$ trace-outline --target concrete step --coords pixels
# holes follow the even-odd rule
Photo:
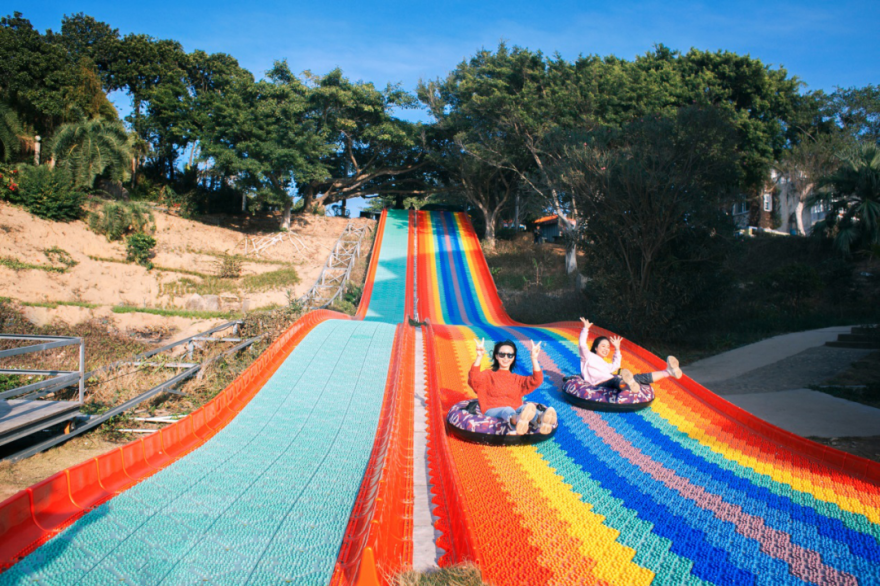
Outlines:
[[[880,349],[880,341],[841,341],[830,341],[825,343],[825,345],[831,347],[848,348],[871,349]]]
[[[844,342],[873,342],[880,343],[880,336],[876,335],[869,335],[853,333],[851,334],[839,334],[837,341]]]
[[[852,334],[856,335],[860,335],[867,336],[874,338],[880,338],[880,328],[874,327],[865,327],[860,326],[852,328]]]

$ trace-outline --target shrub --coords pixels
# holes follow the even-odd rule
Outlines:
[[[135,203],[108,202],[103,204],[100,210],[89,214],[89,227],[97,233],[105,235],[109,241],[119,240],[125,235],[138,233],[143,234],[152,234],[155,230],[155,220],[151,210],[145,204]]]
[[[151,258],[154,256],[154,248],[156,244],[155,238],[146,234],[140,233],[134,233],[126,239],[126,245],[127,259],[147,268],[151,270],[152,266]]]
[[[82,204],[84,200],[84,195],[75,189],[69,173],[64,169],[53,170],[46,166],[27,166],[22,169],[20,184],[11,193],[10,201],[23,205],[31,213],[42,218],[57,221],[66,221],[78,219],[82,214]]]
[[[765,275],[760,279],[758,284],[767,290],[770,296],[775,297],[780,303],[790,305],[795,314],[799,314],[805,301],[814,295],[822,286],[822,280],[819,273],[814,267],[801,263],[793,263],[786,266],[781,267]]]
[[[18,170],[8,167],[4,165],[0,165],[0,199],[15,200],[17,191],[19,187],[19,183]]]
[[[232,279],[240,277],[243,263],[241,257],[230,255],[223,255],[214,261],[214,267],[216,276],[220,278]]]
[[[497,240],[501,240],[510,241],[515,239],[517,232],[514,228],[507,228],[505,227],[497,229],[495,235]]]

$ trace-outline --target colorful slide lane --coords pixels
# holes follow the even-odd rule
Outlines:
[[[400,369],[404,357],[395,336],[407,305],[407,249],[410,231],[407,212],[392,212],[383,218],[382,242],[369,273],[381,277],[381,284],[373,284],[366,314],[372,321],[355,321],[339,314],[313,327],[236,416],[200,446],[95,507],[79,513],[79,517],[0,575],[0,584],[232,584],[329,584],[366,470],[374,455],[373,439],[384,406],[389,368]],[[0,514],[1,541],[17,528],[8,515]]]
[[[562,375],[578,371],[577,329],[572,323],[529,328],[511,321],[503,311],[473,229],[465,215],[418,212],[418,313],[432,322],[437,404],[444,413],[455,401],[474,396],[465,379],[474,355],[474,338],[514,339],[522,356],[530,340],[545,342],[542,363],[546,382],[528,398],[554,407],[560,415],[559,429],[552,439],[536,446],[503,448],[474,445],[446,436],[440,425],[431,426],[432,451],[448,454],[448,467],[435,459],[434,481],[454,482],[459,501],[446,512],[447,541],[454,544],[446,563],[476,558],[487,580],[497,584],[879,584],[880,576],[880,468],[874,463],[818,446],[760,422],[687,379],[657,383],[658,396],[650,409],[632,414],[598,413],[572,407],[559,396]],[[624,365],[636,371],[654,371],[663,362],[635,345],[624,343]]]

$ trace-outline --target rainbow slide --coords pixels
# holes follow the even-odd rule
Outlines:
[[[0,584],[380,584],[412,563],[413,395],[416,361],[425,361],[428,393],[429,463],[443,565],[472,560],[480,566],[487,581],[496,584],[880,584],[880,466],[785,433],[737,409],[690,380],[660,382],[652,409],[630,414],[593,413],[569,406],[558,394],[562,375],[577,370],[576,327],[571,322],[534,328],[513,322],[504,312],[471,225],[464,214],[389,211],[381,217],[362,302],[354,319],[322,309],[297,320],[246,372],[206,406],[164,430],[62,472],[0,503]],[[474,445],[446,436],[443,420],[448,406],[473,394],[465,382],[476,338],[544,341],[545,384],[529,397],[557,408],[561,422],[554,438],[537,446],[500,448]],[[663,361],[628,343],[623,352],[633,370],[655,370]],[[410,316],[423,321],[423,347],[417,345]]]

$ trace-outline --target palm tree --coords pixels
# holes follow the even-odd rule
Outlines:
[[[92,187],[97,177],[102,176],[114,180],[122,180],[129,176],[131,161],[131,149],[129,137],[120,123],[94,119],[86,122],[72,123],[61,126],[53,138],[51,145],[51,151],[59,166],[65,166],[71,173],[76,187],[87,189]]]
[[[848,255],[856,246],[868,249],[880,245],[880,148],[874,144],[862,144],[846,159],[838,170],[822,182],[825,188],[817,196],[814,201],[822,200],[831,203],[831,208],[823,222],[826,233],[834,238],[835,248]]]
[[[20,151],[20,140],[21,126],[15,111],[6,104],[0,102],[0,162],[9,162],[10,159]]]

